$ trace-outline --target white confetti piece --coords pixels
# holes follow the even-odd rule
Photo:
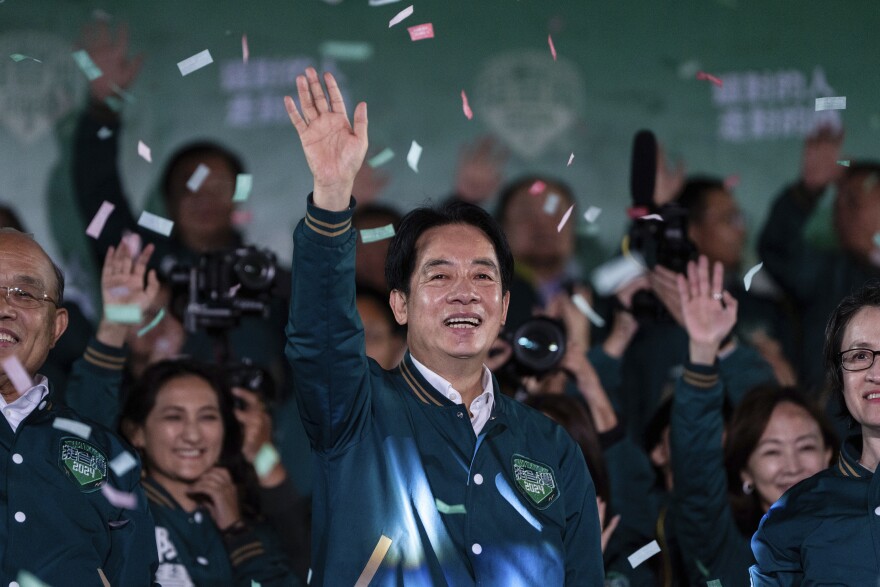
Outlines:
[[[103,201],[99,209],[89,224],[85,232],[89,236],[95,239],[98,239],[110,215],[115,208],[115,205],[107,201]]]
[[[113,488],[109,483],[106,483],[101,486],[101,492],[108,502],[115,507],[132,510],[137,509],[137,499],[136,495]]]
[[[575,205],[571,205],[567,211],[564,214],[557,227],[557,231],[559,234],[569,219]]]
[[[761,270],[763,266],[763,262],[762,262],[751,268],[745,275],[744,278],[744,286],[746,291],[749,291],[753,279],[756,274]]]
[[[31,378],[19,360],[15,355],[11,355],[0,360],[0,365],[11,383],[18,393],[23,394],[34,386]]]
[[[13,61],[18,62],[29,59],[33,61],[38,63],[42,63],[42,61],[33,57],[27,55],[15,53],[10,55],[10,57]]]
[[[197,192],[210,173],[210,168],[201,162],[186,183],[188,190],[192,192]]]
[[[102,140],[105,140],[113,135],[113,131],[103,125],[97,132],[97,137]]]
[[[592,308],[584,296],[579,293],[577,293],[572,296],[572,301],[578,309],[580,311],[596,326],[600,328],[604,327],[606,323],[604,319]]]
[[[546,214],[551,215],[555,213],[557,209],[560,202],[560,195],[553,193],[549,193],[544,203],[543,208],[543,212]]]
[[[652,220],[663,221],[663,218],[658,214],[650,214],[640,217],[639,216],[639,220]]]
[[[156,232],[165,236],[169,236],[172,231],[174,224],[174,222],[157,215],[144,211],[141,215],[138,221],[138,225],[154,232]]]
[[[268,442],[262,445],[255,458],[253,465],[258,477],[263,478],[269,474],[280,461],[280,456],[277,450]]]
[[[108,321],[125,324],[140,324],[142,320],[142,314],[140,306],[136,304],[107,304],[105,308],[105,315]]]
[[[368,6],[381,6],[398,2],[401,0],[369,0],[368,4],[370,5]]]
[[[96,65],[85,50],[78,50],[71,54],[79,67],[90,81],[97,79],[103,75],[101,70]]]
[[[573,162],[574,156],[573,151],[570,155],[569,160],[568,158],[567,166],[571,166],[572,162]]]
[[[151,163],[152,162],[151,155],[151,149],[142,141],[138,141],[138,155],[147,161]]]
[[[332,58],[342,61],[365,61],[371,58],[374,50],[371,44],[364,42],[340,41],[327,41],[321,44],[320,49],[321,54],[327,58]]]
[[[394,17],[389,21],[389,28],[390,28],[399,23],[408,17],[412,15],[414,11],[414,7],[411,5],[410,6],[401,11]]]
[[[590,206],[584,214],[584,218],[587,222],[592,223],[596,220],[601,213],[602,210],[599,208],[594,206]]]
[[[364,229],[360,230],[361,240],[365,244],[391,238],[396,234],[392,223],[388,225],[371,229]]]
[[[88,439],[91,432],[91,427],[85,423],[61,417],[56,417],[53,422],[53,428],[65,431],[76,435],[84,439]]]
[[[815,111],[836,110],[846,109],[846,99],[845,95],[840,97],[828,97],[816,98],[815,103]]]
[[[629,556],[627,558],[633,568],[635,568],[649,558],[659,553],[661,550],[656,540],[650,541],[650,543],[639,549]]]
[[[124,451],[109,461],[109,466],[116,476],[121,477],[127,473],[137,465],[137,460],[128,451]]]
[[[415,140],[413,140],[409,151],[407,157],[407,162],[409,166],[414,172],[418,172],[418,165],[423,149]]]
[[[242,37],[242,59],[244,64],[247,64],[249,59],[249,48],[246,33]]]
[[[378,167],[390,161],[394,156],[394,152],[390,148],[386,148],[381,152],[373,157],[368,161],[368,165],[372,168]]]
[[[248,200],[252,188],[253,178],[251,174],[241,173],[243,174],[237,174],[236,179],[235,191],[233,197],[233,202],[242,202]]]
[[[182,76],[185,76],[214,62],[208,49],[206,49],[190,57],[179,62],[177,65]]]

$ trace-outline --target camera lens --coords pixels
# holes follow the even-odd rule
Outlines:
[[[542,374],[555,368],[561,360],[565,352],[566,340],[564,329],[559,322],[545,317],[537,317],[526,321],[514,331],[512,338],[514,359],[522,374]]]
[[[236,261],[233,270],[235,274],[244,288],[257,291],[269,289],[274,279],[276,270],[274,259],[262,251],[250,249],[243,253]]]

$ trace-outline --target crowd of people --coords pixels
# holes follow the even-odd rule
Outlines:
[[[245,249],[247,241],[232,225],[234,178],[245,170],[241,157],[222,145],[202,141],[184,147],[169,159],[159,183],[174,233],[163,238],[138,226],[116,164],[121,121],[106,99],[135,81],[140,61],[129,57],[125,38],[100,25],[88,38],[88,52],[101,70],[74,132],[70,170],[76,207],[85,223],[109,200],[116,209],[91,245],[104,312],[94,325],[64,293],[65,276],[7,207],[0,216],[0,410],[9,426],[0,425],[2,582],[18,585],[30,574],[50,585],[562,585],[722,585],[874,584],[880,572],[872,527],[880,521],[880,493],[873,487],[880,433],[880,279],[880,162],[838,163],[843,134],[822,127],[805,141],[800,176],[782,190],[760,230],[757,254],[764,264],[751,287],[743,281],[747,229],[734,193],[721,178],[671,171],[659,150],[652,211],[683,210],[688,247],[678,263],[651,262],[627,247],[589,277],[578,261],[583,251],[572,221],[559,226],[562,214],[579,199],[560,179],[535,174],[505,180],[503,151],[489,139],[464,152],[453,190],[437,205],[404,212],[378,201],[385,181],[363,163],[368,144],[367,106],[361,102],[349,118],[334,78],[309,69],[295,81],[299,104],[285,103],[315,182],[304,217],[295,230],[292,269],[276,271],[261,311],[221,323],[190,323],[192,307],[170,269],[182,265],[200,269],[216,252]],[[821,196],[832,189],[835,243],[813,243],[805,229]],[[656,541],[656,554],[635,565],[631,555]],[[225,300],[251,295],[239,285],[214,294]],[[187,183],[201,165],[211,171],[195,191]],[[360,235],[388,226],[395,230],[374,243]],[[136,308],[135,319],[121,319],[113,309]]]

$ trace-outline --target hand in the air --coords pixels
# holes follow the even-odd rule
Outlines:
[[[97,67],[101,70],[102,75],[90,82],[90,93],[94,100],[102,102],[109,96],[119,96],[119,90],[123,90],[129,87],[137,77],[143,62],[143,54],[138,55],[132,58],[128,55],[128,29],[124,23],[117,26],[115,38],[108,24],[103,21],[97,21],[86,26],[83,30],[81,44]]]
[[[719,261],[715,263],[711,280],[709,273],[709,262],[705,256],[700,256],[698,263],[688,262],[687,277],[678,274],[677,279],[683,324],[689,334],[691,361],[700,364],[712,364],[723,340],[736,324],[737,312],[737,303],[731,294],[723,289],[723,267]]]
[[[808,136],[804,144],[802,159],[802,180],[805,187],[811,190],[819,190],[836,181],[843,175],[844,168],[837,163],[840,157],[844,133],[826,125],[818,128],[817,131]]]

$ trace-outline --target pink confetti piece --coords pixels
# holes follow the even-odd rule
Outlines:
[[[138,141],[138,154],[144,159],[148,162],[152,163],[151,154],[151,149],[142,141]]]
[[[734,188],[739,185],[740,181],[740,177],[737,175],[730,175],[724,179],[724,185],[725,189],[730,190]]]
[[[8,379],[19,394],[23,394],[33,387],[33,381],[19,360],[15,355],[11,355],[0,360],[0,364]]]
[[[127,250],[133,259],[137,257],[140,253],[142,248],[142,240],[139,234],[128,232],[121,239]]]
[[[532,195],[538,195],[544,192],[546,185],[543,181],[538,180],[533,183],[529,189],[529,193]]]
[[[473,118],[473,113],[469,105],[468,99],[464,89],[461,93],[462,101],[462,106],[464,114],[469,121]]]
[[[559,234],[569,219],[573,211],[574,205],[571,205],[567,211],[564,214],[562,218],[557,227],[557,231]]]
[[[115,507],[132,510],[137,509],[137,499],[136,495],[116,489],[109,485],[109,483],[106,483],[101,486],[101,492],[108,502]]]
[[[405,9],[401,11],[394,17],[389,21],[389,28],[390,28],[399,23],[413,14],[414,8],[411,4],[410,6]]]
[[[231,297],[235,297],[235,296],[238,292],[242,286],[240,283],[231,287],[228,292],[228,296]]]
[[[551,35],[548,35],[548,42],[552,57],[555,62],[557,59],[557,53]]]
[[[113,204],[104,200],[99,209],[89,224],[86,230],[86,234],[94,239],[98,239],[110,215],[116,207]]]
[[[424,24],[412,26],[407,29],[412,41],[416,41],[425,39],[434,38],[434,31],[432,23],[424,23]]]
[[[572,162],[573,162],[574,156],[573,151],[570,155],[569,160],[568,158],[567,166],[571,166]]]
[[[717,77],[702,71],[698,71],[696,75],[696,80],[707,80],[709,81],[718,87],[723,87],[723,81]]]
[[[246,33],[242,37],[242,59],[244,64],[247,64],[249,59],[249,48]]]

